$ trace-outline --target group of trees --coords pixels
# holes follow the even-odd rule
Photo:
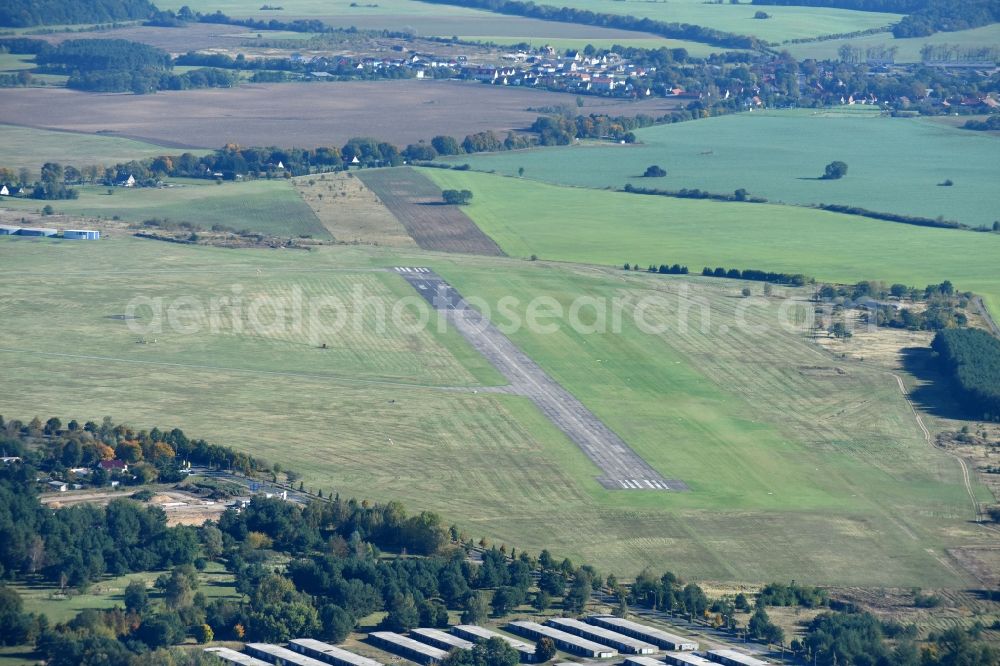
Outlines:
[[[137,431],[127,426],[115,423],[107,417],[100,423],[89,421],[83,424],[73,419],[64,426],[61,420],[54,416],[43,423],[38,417],[27,423],[14,419],[6,420],[0,415],[0,444],[9,454],[23,457],[29,464],[53,478],[73,481],[92,486],[105,486],[113,476],[98,467],[101,461],[119,459],[131,465],[125,481],[134,483],[173,482],[182,479],[181,466],[188,463],[219,469],[227,469],[249,474],[271,472],[267,462],[228,447],[212,444],[200,439],[191,441],[179,428],[164,432],[157,428]],[[80,467],[93,468],[88,475],[77,475],[69,470]]]
[[[861,281],[851,286],[822,285],[816,292],[817,299],[840,306],[861,303],[866,310],[861,316],[861,320],[875,325],[912,330],[928,330],[935,331],[967,325],[968,318],[965,312],[972,296],[969,292],[958,293],[950,281],[946,280],[941,283],[929,285],[922,290],[899,283],[889,285],[879,281]],[[899,303],[884,302],[891,297],[897,301],[905,299],[924,302],[924,308],[901,307]]]
[[[82,39],[70,40],[54,45],[44,41],[19,38],[0,39],[0,45],[10,52],[35,54],[39,72],[68,75],[67,87],[91,91],[149,93],[159,90],[177,90],[206,87],[232,87],[237,81],[235,74],[220,69],[203,68],[176,75],[172,71],[173,63],[169,54],[162,50],[145,44],[119,39]]]
[[[791,641],[792,651],[807,662],[823,666],[834,666],[838,664],[870,664],[874,666],[953,666],[961,664],[993,666],[1000,662],[1000,653],[990,645],[976,641],[981,629],[954,627],[939,633],[931,632],[926,646],[920,649],[915,642],[916,627],[881,621],[871,613],[851,611],[847,612],[823,612],[808,623],[804,639]]]
[[[1000,420],[1000,340],[980,329],[947,329],[938,332],[931,345],[940,358],[943,370],[954,382],[965,406],[972,412],[989,420]]]
[[[156,10],[155,6],[147,0],[91,0],[85,3],[78,0],[6,0],[0,8],[0,26],[17,28],[44,25],[86,23],[104,23],[116,21],[149,18]]]
[[[473,194],[470,190],[461,190],[447,189],[442,192],[442,198],[445,204],[454,205],[466,205],[472,201]]]

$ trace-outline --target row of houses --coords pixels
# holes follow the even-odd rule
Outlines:
[[[100,231],[95,230],[73,229],[63,230],[61,233],[59,229],[49,228],[23,227],[6,225],[0,225],[0,236],[50,237],[59,237],[69,240],[100,240]]]

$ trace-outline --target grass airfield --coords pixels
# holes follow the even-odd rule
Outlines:
[[[675,279],[578,266],[348,246],[302,252],[214,249],[118,238],[92,243],[0,238],[0,278],[8,288],[0,302],[1,378],[16,389],[3,398],[4,416],[98,419],[107,413],[141,427],[180,425],[190,434],[254,452],[303,472],[307,486],[359,496],[403,499],[413,510],[433,508],[471,534],[530,549],[550,546],[566,555],[626,576],[652,565],[698,579],[753,580],[789,579],[845,585],[958,586],[968,581],[946,555],[945,548],[980,542],[957,464],[926,445],[891,376],[879,369],[832,358],[802,335],[777,329],[752,338],[735,331],[739,285],[725,280]],[[515,341],[664,474],[684,479],[694,490],[679,494],[610,492],[599,487],[591,463],[525,399],[494,392],[500,377],[453,332],[345,329],[323,349],[288,332],[255,335],[228,332],[154,333],[156,343],[139,344],[120,315],[134,296],[207,299],[244,287],[243,294],[285,294],[297,284],[310,296],[337,295],[362,284],[370,295],[368,308],[389,307],[410,288],[395,274],[374,270],[397,265],[431,265],[467,296],[516,297],[521,315],[531,298],[545,294],[566,305],[576,297],[653,296],[704,299],[712,306],[712,324],[654,336],[640,332],[627,315],[621,334],[580,335],[562,326],[556,334],[513,333]],[[773,323],[774,309],[760,307],[743,314],[752,325]],[[835,365],[846,369],[845,375],[813,375],[802,368]],[[669,306],[648,316],[672,323],[675,316]]]

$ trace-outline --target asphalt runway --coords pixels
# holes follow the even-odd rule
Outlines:
[[[619,490],[677,491],[689,490],[688,486],[680,480],[666,479],[647,463],[583,404],[566,390],[477,311],[467,306],[461,294],[430,269],[423,267],[395,267],[396,271],[426,300],[437,310],[444,311],[448,322],[510,382],[508,392],[530,398],[547,418],[570,438],[604,472],[597,479],[605,488]]]

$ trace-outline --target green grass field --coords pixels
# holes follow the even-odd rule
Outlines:
[[[21,594],[26,612],[46,614],[51,623],[66,622],[83,610],[90,609],[105,610],[115,606],[124,607],[124,590],[130,581],[143,580],[151,592],[151,599],[156,602],[158,594],[153,588],[154,581],[162,572],[142,572],[122,576],[105,578],[93,584],[87,592],[80,594],[73,590],[66,595],[60,595],[57,587],[46,585],[26,584],[16,585],[15,589]],[[199,591],[210,600],[221,597],[239,598],[235,590],[234,577],[219,563],[211,561],[199,575]],[[0,664],[6,663],[0,658]]]
[[[0,54],[0,55],[0,72],[7,73],[14,72],[25,69],[33,69],[36,65],[34,55],[28,55],[5,53]]]
[[[599,487],[596,468],[524,398],[485,391],[498,376],[452,332],[342,331],[323,351],[293,335],[162,331],[153,344],[137,345],[125,322],[107,317],[124,312],[133,296],[210,298],[243,285],[242,295],[286,294],[297,285],[311,298],[365,286],[370,308],[386,307],[411,289],[396,275],[369,271],[378,266],[432,265],[469,296],[518,298],[518,312],[535,295],[548,295],[564,303],[584,294],[595,297],[661,295],[674,299],[682,282],[599,269],[355,247],[326,247],[309,254],[172,246],[123,237],[91,244],[0,238],[1,279],[18,298],[0,301],[0,334],[5,342],[0,380],[18,386],[1,400],[3,414],[97,418],[109,413],[138,426],[181,425],[188,433],[247,450],[305,473],[306,486],[366,497],[403,499],[412,510],[433,509],[474,535],[537,550],[543,547],[627,576],[651,565],[700,579],[753,580],[788,579],[867,585],[963,585],[966,578],[940,562],[946,546],[980,539],[966,522],[971,511],[953,461],[926,446],[889,374],[852,363],[844,376],[816,377],[800,368],[838,363],[802,335],[777,329],[753,339],[722,327],[738,320],[737,284],[715,280],[689,279],[690,297],[708,299],[714,324],[657,336],[643,334],[627,316],[621,334],[582,336],[565,329],[549,336],[521,331],[514,338],[664,474],[685,479],[694,491],[681,494],[614,493]],[[767,324],[775,313],[761,308],[745,313],[750,325]],[[466,173],[479,199],[484,177]],[[649,317],[671,316],[654,309]]]
[[[237,183],[217,184],[213,181],[197,179],[172,179],[177,187],[157,188],[111,188],[113,193],[108,195],[108,188],[97,186],[80,187],[79,199],[49,202],[27,199],[4,199],[1,206],[13,210],[38,210],[46,203],[51,204],[57,213],[109,218],[117,217],[123,220],[135,222],[156,218],[195,223],[207,229],[217,224],[240,230],[255,231],[278,236],[295,236],[306,235],[318,238],[329,238],[329,234],[298,194],[290,182],[283,180],[259,180]]]
[[[800,60],[809,58],[838,60],[838,49],[845,44],[864,49],[878,46],[895,47],[899,50],[896,55],[896,63],[919,62],[921,58],[920,51],[925,44],[944,44],[964,46],[969,48],[994,47],[1000,42],[1000,24],[995,23],[983,27],[967,30],[951,32],[939,32],[927,37],[902,39],[894,39],[890,33],[885,33],[855,38],[822,41],[797,44],[789,44],[785,47],[796,58]]]
[[[864,279],[877,279],[923,286],[950,278],[960,289],[982,293],[993,313],[1000,313],[1000,277],[995,270],[1000,253],[1000,235],[920,227],[788,206],[711,202],[638,195],[548,185],[521,179],[469,172],[428,169],[423,171],[443,188],[470,189],[475,196],[466,213],[510,255],[609,265],[682,262],[698,272],[705,265],[807,273],[821,280],[851,283]]]
[[[80,167],[91,164],[112,166],[116,163],[168,154],[177,154],[179,150],[126,138],[47,130],[9,125],[0,125],[0,166],[16,169],[26,167],[37,173],[43,163],[51,161]],[[191,151],[200,155],[209,151]]]
[[[637,132],[641,145],[621,145],[605,143],[483,155],[463,155],[451,160],[470,163],[474,169],[513,175],[523,166],[525,178],[592,188],[639,186],[667,189],[695,188],[729,194],[739,187],[774,201],[801,204],[830,203],[858,206],[872,210],[934,218],[940,215],[972,226],[990,225],[1000,217],[1000,165],[994,157],[1000,149],[1000,138],[917,119],[893,119],[864,111],[862,107],[850,107],[850,111],[753,112],[648,128]],[[850,165],[847,177],[836,181],[817,180],[827,163],[840,159]],[[641,178],[646,168],[655,163],[668,171],[667,178]],[[936,186],[948,178],[956,183],[952,188]]]

